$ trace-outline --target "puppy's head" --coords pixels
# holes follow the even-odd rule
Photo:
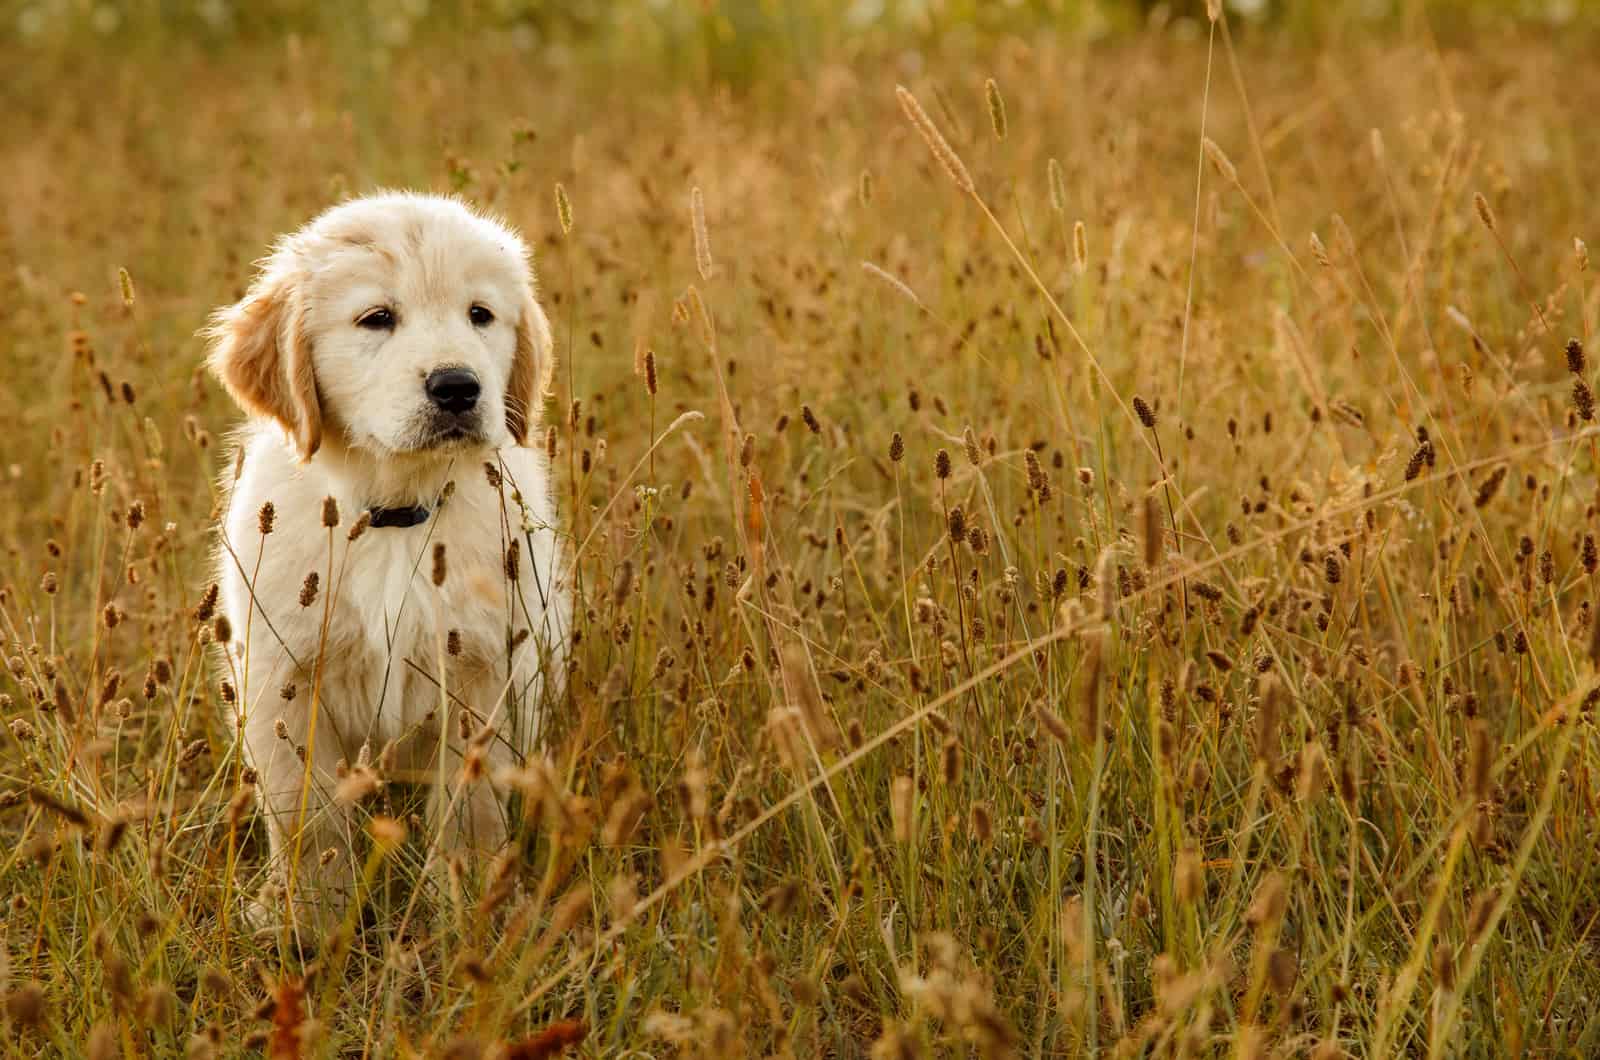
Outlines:
[[[217,312],[208,331],[210,367],[246,412],[275,420],[288,432],[303,461],[315,454],[326,433],[352,446],[384,454],[413,454],[526,443],[554,362],[549,326],[537,300],[528,250],[512,230],[452,199],[408,194],[381,194],[335,206],[278,244],[242,300]]]

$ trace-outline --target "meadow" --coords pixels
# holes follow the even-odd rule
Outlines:
[[[1413,4],[1394,18],[1208,19],[1204,4],[1151,17],[1103,4],[860,29],[835,20],[750,27],[694,4],[673,33],[548,21],[507,29],[489,7],[293,26],[161,27],[137,19],[7,28],[0,247],[0,1053],[29,1056],[1052,1056],[1197,1057],[1586,1056],[1600,1054],[1599,624],[1595,611],[1600,454],[1593,399],[1600,291],[1590,262],[1596,27]],[[568,687],[546,707],[544,754],[518,776],[519,845],[487,866],[437,850],[405,787],[369,763],[348,797],[366,824],[368,908],[325,937],[252,931],[243,906],[265,875],[265,839],[234,737],[236,690],[208,665],[214,521],[237,411],[201,366],[206,314],[239,296],[270,240],[343,197],[385,185],[453,192],[504,215],[533,243],[559,364],[542,425],[580,600]]]

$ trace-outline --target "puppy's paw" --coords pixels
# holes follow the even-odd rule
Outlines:
[[[345,927],[344,920],[349,907],[348,897],[343,888],[326,884],[300,884],[295,887],[292,902],[282,881],[269,881],[246,903],[243,918],[254,937],[267,942],[285,933],[292,935],[300,947],[316,948]]]

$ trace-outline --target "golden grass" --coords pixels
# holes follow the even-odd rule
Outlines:
[[[7,348],[1,508],[0,1045],[10,1054],[538,1056],[580,1035],[579,1055],[1139,1055],[1590,1055],[1600,1048],[1595,740],[1597,456],[1589,357],[1598,295],[1584,246],[1595,148],[1585,38],[1512,32],[1442,50],[1425,33],[1310,40],[1197,21],[1181,32],[1088,41],[984,37],[922,54],[873,48],[737,94],[641,69],[637,97],[581,55],[546,70],[497,40],[426,43],[377,65],[341,67],[324,42],[60,63],[8,102],[0,316]],[[380,761],[354,763],[348,793],[370,817],[369,910],[328,939],[250,935],[241,911],[264,875],[264,845],[229,720],[234,689],[203,664],[217,630],[209,532],[233,409],[201,371],[197,327],[242,288],[269,239],[342,195],[382,183],[453,189],[503,212],[532,238],[562,363],[544,424],[581,593],[574,675],[524,780],[522,846],[495,864],[422,872],[432,835]],[[263,534],[320,532],[264,513]]]

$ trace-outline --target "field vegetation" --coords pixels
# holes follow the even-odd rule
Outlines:
[[[937,13],[747,4],[624,7],[633,19],[486,6],[318,16],[291,4],[162,23],[142,6],[16,8],[6,28],[0,264],[0,1051],[25,1056],[815,1056],[1583,1056],[1600,1054],[1600,765],[1594,385],[1600,291],[1590,261],[1595,25],[1585,9],[1420,4],[1208,18],[1204,5],[930,5]],[[208,664],[214,521],[237,412],[200,365],[207,312],[238,297],[271,239],[344,196],[383,185],[451,191],[504,215],[533,243],[560,360],[543,430],[580,598],[570,681],[547,709],[543,756],[503,783],[519,792],[519,846],[488,866],[452,859],[375,757],[343,790],[366,824],[368,908],[329,934],[252,932],[242,913],[265,874],[265,840],[235,737],[235,688]]]

